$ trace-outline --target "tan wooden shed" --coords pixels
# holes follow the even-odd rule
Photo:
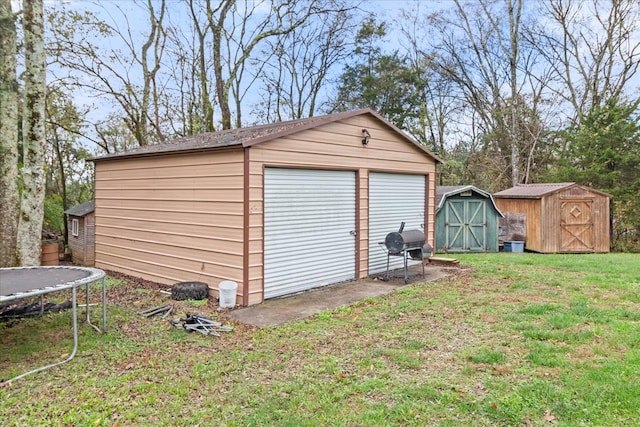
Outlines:
[[[440,161],[435,155],[372,110],[367,109],[318,117],[180,138],[164,144],[144,147],[120,154],[95,158],[96,265],[100,268],[117,271],[166,284],[194,280],[207,282],[215,296],[221,281],[230,280],[238,283],[238,303],[245,306],[260,303],[265,299],[293,293],[325,285],[369,276],[386,269],[386,254],[379,243],[405,221],[405,230],[423,228],[428,244],[434,245],[436,163]],[[395,266],[402,266],[402,260],[394,258]]]
[[[495,203],[503,213],[520,213],[526,215],[526,235],[525,246],[527,250],[543,253],[607,253],[610,249],[610,195],[573,182],[560,183],[530,184],[519,185],[494,194]]]
[[[73,263],[82,266],[94,266],[95,260],[95,224],[94,201],[92,200],[74,207],[64,212],[67,216],[68,232],[67,240],[71,253]]]

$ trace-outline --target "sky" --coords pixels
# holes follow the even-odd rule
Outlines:
[[[108,13],[115,22],[121,25],[125,23],[123,18],[116,6],[126,10],[126,16],[129,22],[134,24],[132,31],[135,32],[145,27],[141,26],[135,27],[135,22],[146,22],[144,6],[131,7],[135,3],[131,0],[45,0],[45,6],[62,6],[80,11],[87,10],[97,11],[106,15]],[[401,10],[412,10],[419,6],[421,15],[437,10],[451,8],[454,0],[423,0],[419,1],[413,0],[363,0],[362,8],[375,14],[379,20],[385,20],[393,24],[398,22]],[[391,32],[388,36],[387,47],[392,50],[400,45],[402,39],[397,32],[394,25],[390,25]],[[105,118],[107,113],[104,102],[98,102],[97,107],[92,109],[92,119]],[[75,99],[79,103],[87,105],[96,104],[96,99],[90,97],[85,94],[78,92]],[[166,0],[169,7],[176,7],[180,0]],[[243,113],[246,118],[249,114],[250,108],[245,107]],[[17,9],[21,5],[18,0],[12,1]],[[337,74],[341,70],[337,69],[333,71]],[[535,19],[543,19],[541,16]],[[108,7],[113,4],[113,8]],[[635,77],[640,78],[640,74]]]
[[[96,13],[104,19],[126,30],[127,24],[120,9],[125,11],[128,23],[134,23],[132,30],[134,37],[139,28],[135,27],[135,22],[147,23],[145,7],[130,0],[45,0],[45,7],[63,7],[79,11],[88,10]],[[417,2],[413,0],[365,0],[362,4],[363,10],[370,11],[380,20],[386,20],[393,21],[402,9],[412,9]],[[103,120],[107,116],[109,111],[105,103],[98,100],[85,92],[77,91],[75,95],[75,102],[90,107],[89,120],[94,121]],[[422,10],[425,5],[442,7],[443,1],[427,1],[422,0],[419,5]],[[398,37],[392,33],[387,37],[389,49],[395,49]],[[172,20],[176,19],[175,7],[181,0],[167,0],[168,7],[172,9]],[[251,121],[250,109],[245,107],[242,115]],[[122,42],[115,39],[110,41],[112,47],[118,47],[114,44]]]

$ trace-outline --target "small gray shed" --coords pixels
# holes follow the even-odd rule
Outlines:
[[[491,194],[471,185],[464,186],[444,186],[436,187],[436,204],[435,251],[447,253],[452,252],[498,252],[498,221],[503,215],[497,207]]]
[[[68,232],[67,240],[71,253],[73,263],[82,266],[94,266],[95,262],[95,206],[94,199],[74,207],[64,212],[67,216]]]

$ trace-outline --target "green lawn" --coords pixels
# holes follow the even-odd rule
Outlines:
[[[235,332],[214,338],[173,329],[166,321],[136,317],[136,311],[166,302],[166,295],[124,282],[110,280],[109,335],[103,336],[82,325],[79,354],[70,363],[21,379],[0,390],[0,423],[4,426],[202,426],[219,425],[256,426],[377,425],[492,426],[637,426],[640,419],[640,256],[629,254],[578,255],[543,255],[524,253],[459,255],[462,267],[454,275],[432,283],[408,285],[389,295],[370,299],[284,326],[261,329],[235,324]],[[4,378],[39,365],[41,357],[54,362],[71,349],[70,316],[67,312],[0,326],[0,378]],[[177,308],[207,313],[207,307],[189,307],[188,303]]]

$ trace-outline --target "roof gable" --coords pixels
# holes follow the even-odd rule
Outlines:
[[[573,187],[577,187],[609,197],[611,196],[606,193],[584,186],[578,184],[574,182],[564,182],[560,183],[548,183],[526,184],[520,184],[505,190],[495,193],[494,196],[498,198],[526,198],[537,199],[557,192],[566,190]]]
[[[323,125],[361,115],[371,115],[395,132],[405,141],[415,146],[438,163],[443,162],[432,152],[374,111],[370,109],[358,110],[302,119],[220,131],[188,136],[174,139],[166,142],[137,148],[121,153],[109,154],[90,159],[94,161],[122,158],[159,155],[171,153],[208,150],[232,147],[249,147],[278,138],[283,137]]]
[[[94,200],[91,200],[64,211],[64,213],[71,216],[83,217],[95,211],[95,204]]]
[[[472,185],[467,185],[465,186],[440,186],[436,187],[436,212],[438,212],[444,204],[447,198],[453,196],[469,191],[475,192],[481,196],[486,198],[490,200],[493,207],[498,213],[501,217],[505,217],[497,207],[493,198],[491,194]]]

